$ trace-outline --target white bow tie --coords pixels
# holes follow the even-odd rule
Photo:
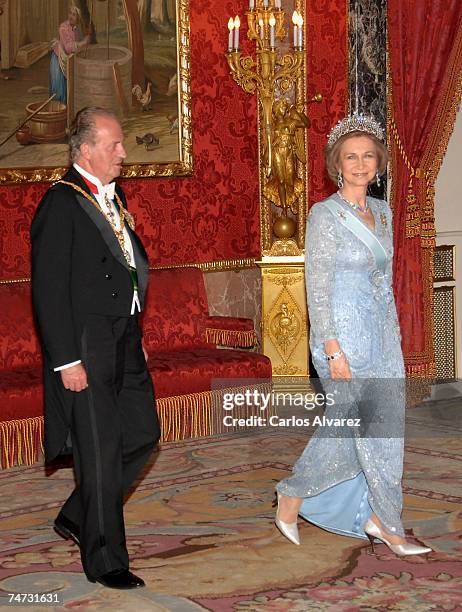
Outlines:
[[[107,197],[110,201],[114,199],[115,187],[115,182],[106,185],[100,186],[98,191],[99,195],[103,198],[103,200]]]

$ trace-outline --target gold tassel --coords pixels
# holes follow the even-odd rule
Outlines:
[[[245,429],[244,426],[226,427],[223,423],[223,395],[245,392],[245,387],[235,387],[157,399],[156,403],[158,415],[161,422],[161,442],[168,442],[177,441],[189,438],[205,437],[216,434]],[[16,465],[31,465],[39,460],[44,451],[43,444],[43,430],[44,420],[42,416],[33,418],[0,422],[0,467],[6,469]],[[260,415],[260,406],[243,406],[233,410],[233,416],[244,418],[255,415]],[[258,393],[267,394],[271,393],[272,387],[271,383],[263,383],[252,386]],[[274,415],[273,409],[270,404],[267,411],[268,416]]]
[[[221,433],[225,433],[246,428],[241,426],[226,427],[223,423],[223,394],[228,393],[242,393],[245,389],[240,387],[201,392],[171,397],[156,399],[157,410],[161,424],[161,442],[168,442],[177,441],[188,438],[204,437]],[[260,415],[260,408],[256,406],[243,406],[233,410],[233,416],[244,418],[255,415]],[[269,394],[272,389],[271,383],[262,383],[254,386],[252,390],[256,389],[259,393]],[[270,417],[273,413],[272,407],[268,407],[267,413]]]
[[[212,328],[206,328],[206,338],[207,342],[217,345],[235,347],[251,348],[257,344],[257,337],[254,330],[227,330]]]
[[[34,417],[26,419],[5,421],[0,423],[0,464],[1,468],[6,469],[15,465],[31,465],[39,460],[44,451],[43,444],[43,417]]]

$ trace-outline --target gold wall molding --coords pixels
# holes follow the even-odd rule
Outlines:
[[[26,283],[31,281],[31,277],[23,277],[25,278],[9,279],[0,279],[0,285],[11,284],[22,283]]]
[[[149,267],[150,270],[183,268],[192,267],[200,268],[203,272],[213,272],[234,270],[235,271],[254,268],[256,267],[256,258],[245,258],[241,259],[222,260],[211,262],[197,262],[177,264],[165,264]],[[0,279],[0,285],[9,284],[31,282],[31,277],[18,277],[20,278],[4,279]]]
[[[268,282],[285,287],[299,283],[304,279],[304,273],[296,273],[293,269],[289,268],[285,269],[283,268],[280,270],[268,270]]]
[[[150,266],[150,270],[179,268],[194,267],[201,269],[204,272],[215,272],[222,271],[248,269],[256,267],[256,258],[245,258],[241,259],[222,260],[210,262],[198,262],[175,264],[163,264]]]

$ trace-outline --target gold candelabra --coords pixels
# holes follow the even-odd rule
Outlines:
[[[256,57],[243,56],[239,48],[240,20],[239,15],[228,21],[229,36],[226,56],[231,73],[235,81],[249,94],[257,93],[260,102],[262,146],[260,157],[262,161],[261,173],[262,193],[267,202],[268,228],[262,227],[262,242],[263,252],[268,251],[272,244],[273,235],[286,242],[294,236],[297,230],[297,221],[304,220],[304,210],[300,220],[301,201],[305,202],[306,181],[299,177],[306,172],[299,167],[306,165],[305,140],[305,128],[309,125],[302,104],[293,104],[287,99],[289,90],[304,82],[305,51],[303,41],[303,16],[295,9],[292,15],[293,33],[291,51],[280,53],[276,48],[276,41],[282,41],[286,35],[284,23],[286,14],[281,5],[281,0],[249,0],[249,7],[245,13],[247,17],[247,37],[256,42]],[[272,222],[271,203],[280,208],[282,213]],[[285,245],[285,254],[293,254]]]

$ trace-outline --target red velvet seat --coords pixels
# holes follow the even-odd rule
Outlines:
[[[229,379],[229,386],[224,382],[221,387],[237,386],[240,378],[244,386],[247,379],[254,379],[262,384],[267,383],[271,380],[271,362],[266,356],[246,350],[223,350],[208,342],[207,330],[211,324],[216,331],[225,334],[229,331],[242,332],[253,330],[253,321],[249,319],[228,317],[209,317],[208,304],[202,270],[195,268],[178,268],[152,271],[149,286],[149,294],[146,301],[143,324],[143,340],[150,357],[149,368],[154,378],[157,398],[161,398],[207,392],[214,388],[214,381]]]
[[[219,388],[245,386],[250,380],[256,384],[268,383],[271,379],[271,366],[268,362],[268,358],[261,354],[240,350],[224,350],[212,348],[199,348],[194,350],[182,351],[162,351],[150,357],[148,362],[150,370],[154,378],[156,397],[161,398],[178,395],[197,393]]]
[[[1,414],[0,421],[5,421],[25,419],[32,417],[38,417],[43,415],[43,400],[42,367],[36,367],[34,368],[19,368],[9,371],[2,371],[0,374],[0,398]]]

